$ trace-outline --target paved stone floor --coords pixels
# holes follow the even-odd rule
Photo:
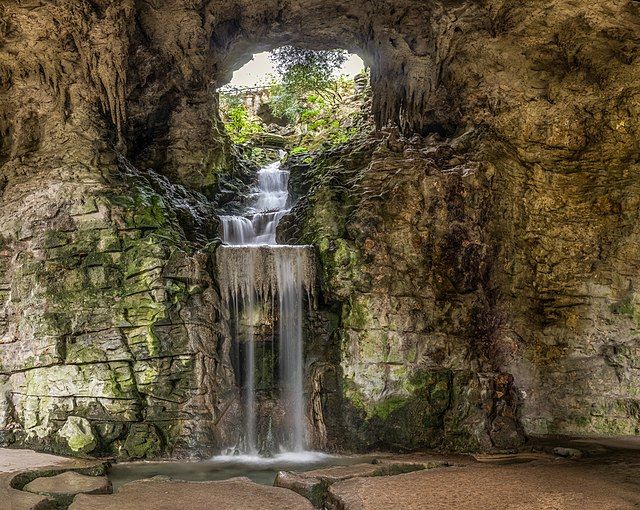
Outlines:
[[[322,500],[328,509],[353,510],[594,510],[623,510],[640,509],[640,436],[614,439],[590,440],[539,441],[534,451],[511,455],[444,456],[424,454],[394,456],[382,455],[374,470],[369,464],[337,468],[328,468],[306,473],[290,473],[286,481],[300,493],[307,489],[309,480],[324,481]],[[160,478],[125,484],[116,495],[78,495],[71,506],[72,510],[311,510],[309,501],[290,489],[256,484],[245,478],[211,482],[187,482]],[[0,510],[37,510],[49,508],[41,496],[10,488],[11,479],[23,472],[56,472],[100,465],[97,461],[70,459],[23,450],[0,449]],[[397,474],[398,463],[424,463],[424,470]],[[388,476],[380,476],[379,470],[392,465]]]
[[[9,473],[22,471],[26,469],[33,469],[56,466],[73,465],[77,463],[77,461],[62,457],[36,452],[32,450],[12,449],[0,448],[0,473]]]

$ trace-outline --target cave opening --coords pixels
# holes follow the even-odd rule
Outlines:
[[[355,115],[370,117],[370,109],[365,112],[366,91],[370,85],[370,69],[358,54],[344,49],[311,49],[299,46],[278,46],[271,50],[252,54],[249,61],[236,67],[230,80],[217,88],[219,111],[226,133],[244,157],[259,166],[281,159],[290,154],[299,154],[347,142],[355,132]]]

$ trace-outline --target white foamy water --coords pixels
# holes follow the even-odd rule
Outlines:
[[[244,434],[241,448],[243,455],[219,457],[236,463],[243,459],[254,462],[282,462],[285,458],[304,463],[322,453],[306,451],[305,418],[303,339],[303,302],[313,291],[315,276],[313,249],[308,246],[279,245],[275,242],[278,223],[288,212],[289,196],[288,191],[289,173],[281,169],[280,162],[275,162],[258,171],[258,188],[244,216],[220,216],[222,240],[228,246],[221,246],[216,255],[222,297],[229,309],[232,322],[232,331],[240,332],[239,317],[244,313],[246,322],[242,338],[235,338],[236,342],[243,342],[245,346],[242,363],[244,374],[243,391]],[[259,304],[277,301],[278,307],[279,369],[280,402],[285,411],[283,419],[286,439],[278,448],[290,452],[264,458],[256,454],[260,451],[256,430],[255,353],[254,311]]]
[[[281,453],[268,457],[257,455],[249,455],[245,454],[237,455],[222,455],[212,457],[208,462],[224,465],[228,465],[252,467],[261,467],[289,465],[304,465],[329,462],[341,457],[315,451],[301,451],[297,452],[287,452]]]
[[[289,200],[288,185],[290,172],[281,170],[281,162],[275,162],[259,170],[257,191],[251,195],[252,200],[244,215],[230,216],[220,216],[222,231],[222,240],[228,245],[276,245],[276,229],[279,222],[288,211],[287,207]]]

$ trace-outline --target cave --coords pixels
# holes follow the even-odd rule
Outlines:
[[[636,463],[640,425],[640,120],[640,4],[631,0],[562,1],[458,0],[421,1],[247,0],[5,0],[0,7],[0,491],[20,509],[27,484],[43,473],[35,468],[5,475],[2,460],[25,451],[114,461],[201,460],[236,454],[264,454],[268,447],[247,448],[247,387],[268,411],[258,416],[257,433],[265,443],[287,410],[282,371],[282,280],[275,277],[281,256],[303,257],[303,285],[294,298],[302,311],[303,450],[318,451],[321,459],[357,457],[364,475],[338,483],[323,472],[305,476],[289,465],[274,481],[304,508],[394,508],[422,501],[420,508],[438,508],[437,487],[471,487],[460,508],[531,508],[544,497],[558,507],[579,508],[631,508],[640,503]],[[224,217],[239,217],[265,166],[230,137],[221,112],[220,90],[253,55],[285,46],[314,50],[343,49],[362,58],[370,72],[356,127],[337,141],[284,157],[275,171],[286,173],[287,206],[280,207],[269,249],[240,250],[224,236]],[[248,321],[254,300],[231,306],[239,281],[251,274],[262,311]],[[89,508],[93,497],[118,507],[129,490],[145,495],[139,486],[124,485],[112,496],[81,496],[58,507]],[[182,487],[193,495],[213,484],[236,497],[262,490],[233,479]],[[590,464],[622,463],[627,476],[589,474]],[[245,360],[255,356],[271,367],[252,383]],[[488,495],[480,487],[504,476],[505,484]],[[352,499],[356,481],[369,496]],[[175,481],[153,480],[176,490]]]

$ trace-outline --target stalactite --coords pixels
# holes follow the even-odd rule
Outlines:
[[[302,265],[302,285],[304,290],[312,300],[315,296],[315,261],[312,247],[279,245],[275,246],[221,246],[218,250],[216,256],[218,266],[220,291],[224,300],[228,302],[231,297],[231,293],[238,289],[242,294],[247,295],[252,292],[256,293],[261,301],[268,301],[277,295],[278,287],[276,265],[277,252],[293,257],[300,257]],[[243,268],[253,267],[253,274],[249,275]]]

